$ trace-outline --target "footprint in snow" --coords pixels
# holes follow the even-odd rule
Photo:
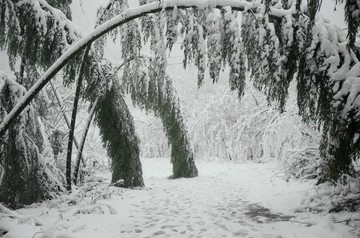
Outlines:
[[[153,232],[153,236],[158,236],[166,234],[165,231],[158,231],[154,233]]]

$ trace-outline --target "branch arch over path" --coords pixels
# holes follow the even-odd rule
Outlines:
[[[13,122],[40,91],[71,59],[75,55],[85,48],[86,46],[117,27],[133,20],[152,13],[156,13],[162,11],[163,9],[168,10],[173,10],[176,6],[178,9],[195,8],[204,8],[208,7],[217,8],[221,8],[230,6],[233,10],[244,11],[254,10],[263,7],[261,4],[256,4],[245,1],[233,0],[206,0],[196,1],[174,0],[165,0],[160,3],[156,2],[143,5],[135,8],[127,9],[121,14],[101,25],[77,42],[72,45],[42,76],[28,91],[25,95],[15,106],[4,119],[0,126],[0,136],[4,134],[5,132]],[[271,8],[271,10],[269,14],[275,17],[280,17],[295,13],[293,7],[288,10]]]

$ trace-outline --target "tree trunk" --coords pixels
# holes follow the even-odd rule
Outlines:
[[[67,184],[66,189],[71,192],[71,165],[72,147],[75,128],[76,117],[81,86],[82,84],[83,75],[88,54],[91,47],[91,44],[89,44],[86,49],[82,60],[82,64],[80,70],[80,71],[77,82],[73,108],[69,133],[68,144],[67,154],[66,165],[66,182]]]
[[[95,112],[96,105],[98,101],[98,98],[97,98],[94,103],[89,113],[88,119],[87,119],[83,134],[80,142],[80,146],[78,147],[78,151],[76,161],[76,166],[74,171],[73,182],[75,185],[77,182],[77,181],[80,165],[80,161],[82,157],[82,153],[87,135],[89,128]]]

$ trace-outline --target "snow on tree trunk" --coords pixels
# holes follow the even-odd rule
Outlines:
[[[55,168],[51,147],[44,132],[43,126],[40,120],[37,116],[32,106],[29,106],[23,113],[18,116],[7,132],[0,138],[1,145],[0,150],[0,201],[12,207],[18,207],[44,199],[53,197],[56,193],[64,190],[63,184],[58,180],[62,178],[60,172]],[[25,88],[20,85],[0,72],[0,119],[4,118],[7,113],[26,92]]]

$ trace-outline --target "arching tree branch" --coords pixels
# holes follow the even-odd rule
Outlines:
[[[117,16],[96,28],[86,36],[71,46],[41,77],[28,91],[25,95],[15,106],[4,119],[0,126],[0,136],[4,134],[4,133],[14,121],[41,90],[50,80],[53,77],[77,54],[83,50],[86,46],[117,27],[133,20],[149,14],[159,12],[163,9],[168,10],[173,10],[175,6],[179,9],[192,8],[207,8],[205,7],[221,8],[229,6],[238,11],[247,11],[250,9],[259,9],[262,5],[245,1],[231,0],[222,0],[200,1],[167,0],[160,3],[156,2],[151,3],[134,8],[125,10],[121,15]],[[271,8],[270,15],[280,17],[295,13],[295,9],[292,8],[287,10]]]

